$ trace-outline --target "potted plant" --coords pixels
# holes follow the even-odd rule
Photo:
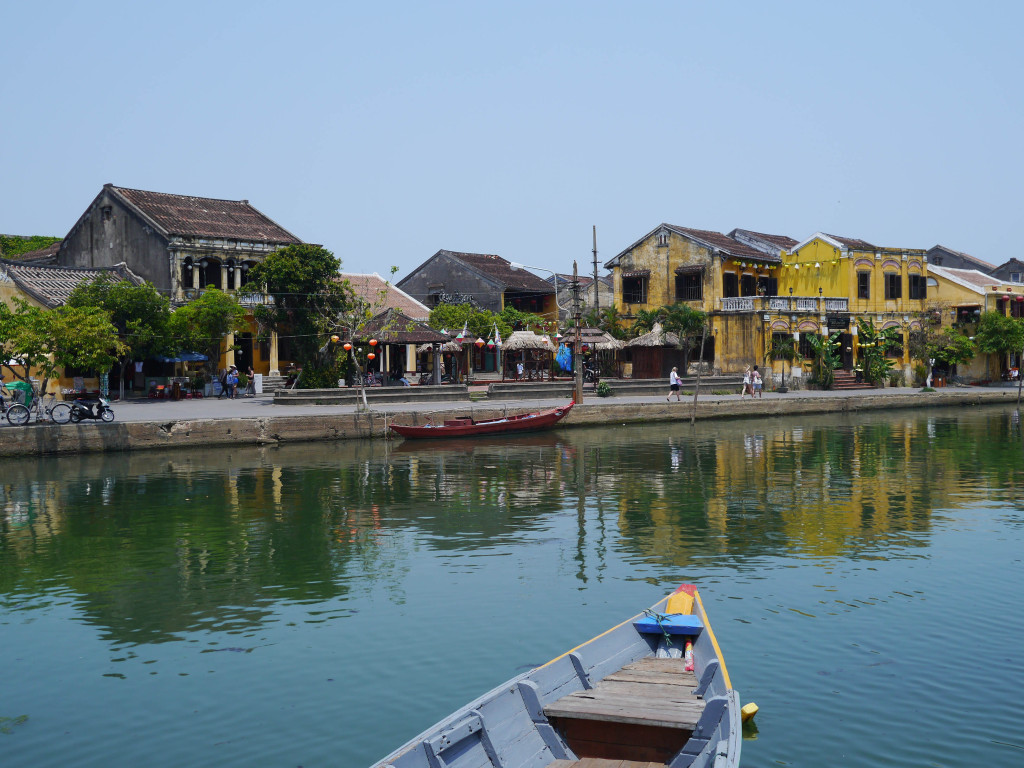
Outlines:
[[[776,362],[780,361],[784,363],[781,386],[776,389],[777,392],[784,393],[788,392],[785,376],[786,372],[785,365],[787,363],[791,366],[794,361],[800,359],[796,341],[791,334],[773,336],[772,343],[765,357],[769,361]]]

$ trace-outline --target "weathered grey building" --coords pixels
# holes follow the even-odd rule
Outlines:
[[[136,190],[106,184],[62,241],[56,257],[57,265],[93,269],[123,263],[176,302],[186,301],[199,289],[211,286],[225,290],[236,289],[244,285],[249,267],[280,247],[303,242],[243,200],[232,201]]]
[[[976,270],[988,274],[992,274],[996,267],[989,263],[965,253],[956,251],[941,245],[936,245],[926,251],[927,263],[946,268]]]
[[[991,269],[987,272],[996,280],[1012,283],[1024,283],[1024,262],[1016,258],[1012,258],[997,267]]]
[[[496,255],[469,253],[440,250],[397,283],[397,287],[429,307],[444,303],[460,304],[469,303],[482,309],[499,312],[507,306],[555,319],[555,291],[553,285],[523,268],[516,268],[508,260]]]

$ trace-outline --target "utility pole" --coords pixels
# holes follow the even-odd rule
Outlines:
[[[581,342],[581,320],[582,312],[581,307],[580,282],[579,284],[577,261],[573,261],[573,278],[572,289],[574,321],[575,325],[574,364],[574,402],[578,404],[583,403],[583,374]]]
[[[594,312],[599,314],[600,309],[599,304],[599,298],[598,291],[599,287],[598,282],[598,263],[596,237],[596,225],[593,225],[593,276],[594,298]]]

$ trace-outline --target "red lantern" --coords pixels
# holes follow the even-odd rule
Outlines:
[[[367,355],[368,360],[374,360],[376,356],[375,353],[371,352]]]
[[[370,338],[369,343],[371,347],[375,346],[379,343],[378,342],[375,338]]]
[[[344,350],[349,352],[352,348],[352,344],[348,342],[346,342],[343,346]]]
[[[332,335],[330,340],[334,343],[337,343],[340,339],[341,338],[337,335]]]
[[[1004,299],[1007,301],[1011,300],[1011,296],[1007,294],[1007,295],[1004,296]]]
[[[1017,302],[1024,302],[1024,296],[1017,296],[1016,299]]]
[[[482,348],[485,344],[485,342],[482,338],[478,338],[475,343],[478,348]]]
[[[581,345],[581,351],[586,352],[589,350],[589,346],[586,342]]]

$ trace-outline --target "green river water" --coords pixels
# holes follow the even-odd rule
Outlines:
[[[1024,613],[1018,595],[1024,573],[1024,432],[1014,409],[996,406],[869,414],[555,431],[514,441],[416,445],[386,441],[0,462],[0,767],[59,766],[366,766],[471,698],[646,608],[683,581],[698,583],[740,697],[762,708],[743,745],[743,766],[1023,766]]]

